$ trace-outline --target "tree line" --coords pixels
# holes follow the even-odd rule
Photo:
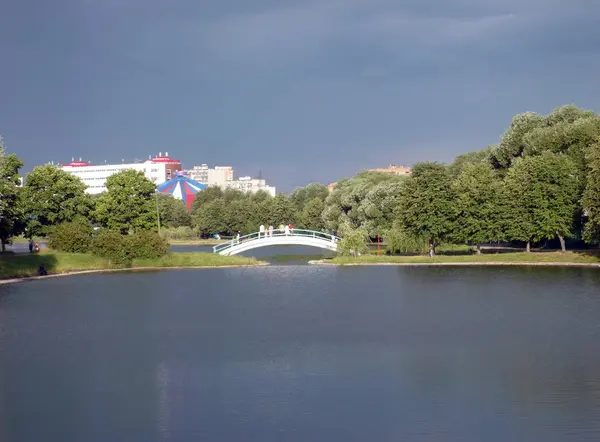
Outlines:
[[[121,234],[158,229],[159,219],[163,234],[186,237],[244,234],[257,231],[259,225],[293,224],[298,228],[335,232],[346,238],[351,238],[357,250],[362,243],[382,237],[391,252],[420,252],[444,243],[474,245],[518,241],[526,244],[528,251],[535,243],[556,240],[564,251],[568,239],[594,244],[600,242],[600,115],[570,105],[557,108],[546,116],[529,112],[514,116],[498,144],[457,156],[452,163],[423,162],[414,165],[410,177],[374,172],[363,172],[351,178],[340,180],[331,193],[325,185],[314,183],[285,195],[272,196],[263,192],[248,194],[236,190],[211,187],[198,193],[191,211],[187,210],[183,202],[167,195],[155,194],[155,185],[140,172],[124,171],[109,177],[106,182],[107,192],[94,196],[86,195],[84,184],[77,178],[51,165],[37,167],[25,177],[24,186],[19,188],[19,170],[24,164],[13,154],[7,155],[0,146],[0,238],[3,247],[14,235],[45,236],[51,227],[78,218]]]

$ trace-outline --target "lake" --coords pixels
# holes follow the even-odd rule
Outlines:
[[[255,268],[162,271],[76,276],[0,286],[0,438],[1,442],[43,441],[80,442],[217,441],[291,441],[396,442],[400,441],[547,442],[600,441],[600,272],[596,269],[554,268],[340,267],[290,265]]]

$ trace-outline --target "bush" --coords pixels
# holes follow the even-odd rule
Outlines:
[[[53,226],[49,230],[49,247],[54,250],[75,253],[85,253],[89,252],[91,243],[93,230],[86,220],[75,220],[77,221],[63,223]]]
[[[149,231],[140,231],[140,232],[127,236],[126,245],[130,248],[133,258],[146,259],[160,258],[168,253],[169,245],[166,239],[163,238],[156,233]]]
[[[180,240],[187,240],[198,239],[198,235],[191,227],[187,226],[180,226],[182,227],[170,228],[165,228],[161,229],[161,236],[167,239]]]
[[[365,229],[361,228],[355,229],[346,228],[343,233],[344,235],[338,246],[338,254],[342,256],[352,256],[352,254],[361,254],[368,251],[368,235]]]
[[[93,240],[91,246],[91,250],[94,255],[110,260],[113,264],[125,266],[131,265],[133,259],[152,259],[161,257],[167,254],[168,250],[168,245],[167,241],[156,233],[147,231],[138,232],[132,235],[123,235],[115,231],[101,230]]]
[[[131,253],[130,247],[127,246],[127,235],[121,235],[118,231],[100,230],[91,243],[91,252],[95,255],[110,260],[113,264],[126,266],[131,264],[133,257]]]

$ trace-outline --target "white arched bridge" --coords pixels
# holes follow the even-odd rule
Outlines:
[[[337,251],[337,244],[341,239],[331,234],[317,231],[297,229],[278,230],[258,232],[236,238],[220,244],[213,247],[213,252],[223,255],[235,255],[253,249],[263,247],[283,245],[297,245],[321,248],[333,251]]]

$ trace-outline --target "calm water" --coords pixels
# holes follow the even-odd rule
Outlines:
[[[436,268],[275,266],[267,268],[198,270],[80,276],[0,286],[0,442],[43,441],[82,442],[215,441],[390,441],[556,442],[600,440],[600,273],[596,270],[561,269]]]
[[[286,265],[305,264],[310,260],[322,259],[322,258],[335,256],[336,253],[323,249],[312,247],[288,245],[276,246],[256,248],[245,252],[239,255],[253,257],[258,259],[281,265]],[[201,245],[173,245],[169,248],[171,252],[196,252],[213,253],[213,247]]]

